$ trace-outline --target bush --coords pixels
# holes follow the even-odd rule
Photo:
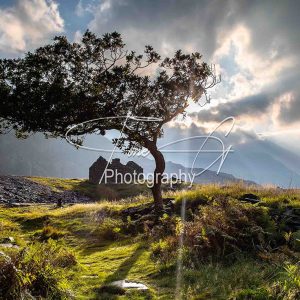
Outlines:
[[[46,241],[50,239],[57,240],[65,235],[66,234],[62,231],[50,225],[45,225],[42,230],[37,232],[37,236],[38,235],[40,240],[42,241]]]
[[[64,247],[59,245],[54,240],[50,240],[44,244],[37,243],[30,246],[8,256],[3,253],[0,254],[0,280],[1,284],[0,291],[0,299],[28,299],[32,299],[32,297],[51,299],[68,299],[72,298],[66,280],[64,268],[73,266],[77,263],[75,256]]]
[[[176,250],[178,246],[177,243],[177,239],[172,236],[170,236],[162,240],[161,238],[158,242],[151,243],[151,249],[152,255],[155,260],[157,260],[165,266],[172,265],[176,259],[177,257],[177,252]]]
[[[0,232],[9,231],[14,231],[19,229],[19,227],[18,223],[10,221],[11,220],[6,220],[2,219],[4,220],[0,220]]]
[[[193,218],[183,224],[179,217],[171,216],[173,217],[166,216],[161,219],[161,224],[154,227],[151,231],[149,236],[158,243],[154,243],[152,249],[153,257],[159,257],[162,262],[168,264],[169,258],[175,256],[178,248],[180,234],[183,234],[183,241],[182,250],[184,250],[184,259],[195,263],[199,260],[205,260],[212,257],[220,258],[231,255],[233,259],[238,256],[240,252],[247,251],[249,252],[269,247],[270,242],[276,237],[274,223],[270,218],[266,208],[254,206],[250,204],[245,204],[235,200],[228,200],[224,197],[220,197],[203,206],[199,206],[199,212],[193,214]],[[169,255],[164,255],[164,251]],[[173,251],[173,254],[169,253]]]
[[[24,294],[24,283],[21,271],[16,268],[13,259],[9,256],[2,252],[0,252],[0,299],[8,299],[6,300],[22,299],[22,295]]]
[[[178,237],[182,231],[183,227],[182,228],[183,225],[180,218],[176,216],[170,216],[166,214],[164,214],[159,220],[158,224],[150,228],[145,232],[149,239],[156,240],[169,236]]]
[[[106,240],[116,240],[121,236],[123,224],[122,220],[118,219],[115,219],[108,217],[101,222],[93,232],[93,234],[97,236]]]
[[[275,226],[268,215],[265,209],[245,204],[240,203],[236,201],[230,201],[222,198],[216,200],[210,205],[202,207],[198,215],[196,215],[194,220],[186,223],[184,230],[184,238],[185,244],[190,250],[192,254],[200,257],[215,256],[223,256],[237,252],[257,250],[266,247],[269,243],[275,231]]]
[[[198,190],[192,190],[190,191],[186,191],[181,193],[176,197],[175,202],[175,209],[177,213],[180,213],[183,202],[185,201],[185,207],[186,211],[190,211],[194,212],[199,209],[200,205],[205,205],[209,203],[209,198],[200,191]]]
[[[232,299],[239,300],[268,300],[266,299],[273,300],[271,299],[275,300],[275,298],[271,296],[269,292],[265,289],[261,288],[259,289],[245,289],[238,292],[236,294]]]
[[[291,239],[292,249],[294,249],[294,250],[299,252],[300,250],[300,230],[297,231],[293,233],[292,232]]]

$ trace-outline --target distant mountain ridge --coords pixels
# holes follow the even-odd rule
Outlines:
[[[35,135],[25,140],[17,140],[13,134],[0,136],[0,174],[72,178],[88,178],[88,169],[95,160],[101,155],[108,159],[113,146],[110,140],[104,137],[94,136],[89,137],[85,144],[95,147],[109,150],[105,153],[75,149],[64,140],[54,139],[46,139],[40,134]],[[220,173],[216,174],[217,166],[212,167],[199,177],[195,178],[195,182],[207,183],[208,182],[219,182],[234,181],[242,179],[246,181],[264,184],[268,183],[283,187],[300,187],[300,158],[295,154],[269,141],[260,140],[241,144],[233,145],[234,153],[230,154],[226,159]],[[193,155],[172,155],[166,154],[166,173],[178,172],[180,170],[190,173],[190,167],[193,160]],[[155,167],[152,159],[136,156],[132,158],[120,153],[114,153],[114,158],[118,157],[125,163],[130,160],[133,160],[144,168],[144,172],[152,173]],[[195,166],[195,172],[201,171],[203,167],[208,166],[215,158],[214,154],[206,154],[196,161]],[[195,150],[198,144],[194,144]]]
[[[99,157],[100,153],[75,149],[64,141],[51,139],[45,140],[42,135],[37,135],[25,140],[18,140],[12,135],[0,136],[0,173],[4,175],[13,175],[36,176],[71,178],[87,178],[90,165]],[[201,176],[195,177],[194,183],[224,183],[230,181],[236,181],[240,180],[232,175],[222,172],[218,174],[214,171],[206,170]],[[144,173],[152,174],[155,167],[154,161],[148,158],[138,156],[131,158],[117,152],[114,157],[120,157],[123,162],[132,160],[144,168]],[[165,173],[169,174],[174,173],[179,174],[179,170],[186,173],[191,174],[191,169],[179,164],[167,160]],[[101,147],[109,149],[111,145],[108,139],[101,143]],[[203,169],[197,167],[193,172],[200,173]],[[107,158],[108,154],[100,154]],[[255,183],[250,181],[247,183]]]

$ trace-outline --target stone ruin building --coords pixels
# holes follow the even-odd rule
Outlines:
[[[125,174],[132,174],[132,178],[137,177],[141,180],[144,169],[134,162],[130,161],[125,165],[121,163],[119,158],[114,158],[108,166],[107,170],[112,170],[115,176],[117,170],[117,174],[122,174],[123,178],[119,175],[116,179],[116,176],[110,178],[106,178],[105,182],[105,175],[103,177],[101,183],[117,183],[124,182]],[[92,183],[97,184],[99,183],[107,165],[108,161],[101,156],[89,167],[89,181]],[[110,174],[109,171],[106,174]],[[127,175],[128,179],[130,176]]]

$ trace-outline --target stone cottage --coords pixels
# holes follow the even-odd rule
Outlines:
[[[133,181],[137,177],[141,179],[143,172],[143,168],[134,162],[130,161],[125,165],[121,163],[119,158],[114,158],[108,166],[107,165],[108,161],[101,156],[89,167],[89,181],[95,184],[98,184],[102,178],[102,181],[101,183],[119,183],[124,182],[125,178],[128,179],[132,178]],[[105,170],[106,166],[107,166],[106,173]],[[104,172],[106,174],[102,177]],[[113,174],[113,177],[110,176]]]

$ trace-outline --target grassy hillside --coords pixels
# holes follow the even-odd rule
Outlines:
[[[89,204],[79,204],[57,208],[53,205],[33,206],[14,208],[0,207],[0,240],[4,241],[8,237],[14,237],[12,243],[15,247],[0,246],[0,295],[5,299],[27,299],[26,295],[40,296],[46,299],[174,299],[176,295],[184,299],[297,299],[300,295],[300,272],[299,263],[300,236],[299,231],[289,231],[289,219],[284,216],[287,210],[300,208],[300,195],[298,190],[284,190],[269,188],[246,187],[241,185],[219,186],[206,184],[189,191],[169,192],[164,196],[175,198],[173,207],[157,221],[150,212],[141,214],[150,207],[151,199],[147,196],[134,196],[117,201],[105,201]],[[86,182],[72,179],[68,180],[41,178],[31,178],[58,190],[77,189],[93,194],[93,187]],[[150,289],[146,291],[128,291],[110,286],[111,282],[125,278],[146,284]],[[260,197],[261,201],[254,205],[237,200],[243,195],[250,192]],[[130,193],[130,189],[119,186],[117,192],[127,197]],[[184,219],[181,210],[182,204],[186,207]]]
[[[149,190],[146,185],[128,184],[114,184],[96,185],[91,183],[86,179],[70,179],[50,177],[27,177],[27,179],[31,180],[37,183],[45,185],[51,187],[51,189],[58,192],[68,190],[79,192],[89,197],[93,200],[118,199],[132,197],[142,194],[147,195],[149,194]]]

